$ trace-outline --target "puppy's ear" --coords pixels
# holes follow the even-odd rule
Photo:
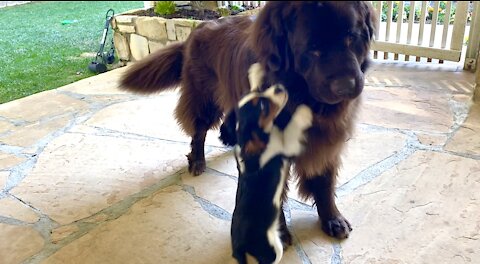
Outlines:
[[[259,55],[259,59],[263,66],[264,64],[267,71],[276,71],[289,69],[290,64],[290,60],[289,58],[291,53],[288,42],[288,33],[286,25],[292,7],[291,7],[289,2],[279,1],[269,1],[260,12],[257,19],[256,19],[252,34],[250,34],[250,42]]]

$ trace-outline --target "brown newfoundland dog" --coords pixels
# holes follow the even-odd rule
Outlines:
[[[264,82],[267,87],[274,83],[283,83],[288,90],[290,98],[286,109],[294,109],[300,103],[308,104],[314,111],[314,122],[307,134],[307,149],[294,162],[294,171],[297,178],[301,195],[306,199],[314,198],[323,229],[328,235],[338,238],[347,238],[351,229],[350,224],[337,209],[334,198],[336,176],[341,163],[340,156],[344,144],[351,134],[364,83],[364,74],[368,66],[370,45],[376,23],[372,6],[367,2],[299,2],[281,2],[273,1],[267,3],[256,17],[237,16],[201,23],[190,35],[186,41],[172,44],[133,65],[121,79],[121,88],[138,93],[152,93],[180,87],[180,97],[175,112],[175,116],[183,130],[192,137],[191,152],[188,156],[189,170],[194,175],[202,174],[206,166],[204,152],[205,137],[208,130],[219,126],[224,115],[232,110],[241,96],[249,91],[248,70],[251,64],[259,61],[265,70]]]

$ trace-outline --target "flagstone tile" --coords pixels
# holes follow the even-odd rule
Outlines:
[[[154,263],[196,263],[200,264],[227,263],[231,260],[230,231],[230,222],[218,219],[210,215],[195,201],[191,195],[184,191],[178,186],[171,186],[160,191],[148,198],[140,201],[132,206],[128,212],[119,218],[99,226],[85,235],[61,249],[47,259],[43,263]]]
[[[18,120],[30,122],[34,122],[39,121],[44,118],[52,117],[58,115],[62,115],[68,113],[78,112],[85,109],[88,109],[88,104],[83,101],[75,99],[66,95],[60,94],[53,90],[42,92],[20,99],[6,103],[0,105],[0,116],[2,116],[14,120]]]
[[[1,199],[0,200],[0,216],[11,218],[22,221],[28,223],[36,223],[39,219],[38,215],[31,208],[17,200],[11,197],[6,197]]]
[[[480,221],[478,217],[480,194],[477,190],[480,188],[480,161],[446,154],[418,151],[409,158],[362,187],[340,200],[340,205],[346,218],[350,220],[353,230],[349,238],[342,243],[343,258],[346,263],[444,263],[447,259],[449,263],[480,262],[480,252],[476,249],[480,248]]]
[[[7,169],[17,165],[25,161],[25,158],[10,154],[0,152],[0,169]]]
[[[188,146],[180,145],[173,143],[166,143],[97,136],[73,134],[68,133],[53,140],[39,156],[36,166],[20,184],[12,189],[11,193],[36,207],[56,221],[63,225],[87,217],[124,199],[128,196],[138,192],[169,177],[186,166],[186,160],[184,154]]]
[[[31,227],[25,226],[14,226],[0,223],[0,237],[3,237],[0,240],[0,254],[2,263],[8,264],[12,264],[21,263],[40,251],[44,245],[44,241],[40,234]]]
[[[449,141],[446,147],[446,149],[451,151],[469,154],[480,155],[480,141],[478,137],[480,134],[480,104],[473,105],[467,118],[463,124],[461,125],[459,129]]]
[[[16,128],[11,130],[11,133],[0,137],[0,142],[9,145],[14,146],[27,147],[31,146],[35,144],[46,137],[64,128],[70,123],[71,117],[69,116],[57,116],[47,121],[37,122],[23,126],[16,127]]]
[[[98,112],[87,121],[84,125],[95,127],[124,132],[151,137],[159,138],[168,140],[185,142],[190,143],[191,139],[188,135],[183,132],[174,117],[174,111],[178,98],[178,94],[167,94],[154,97],[150,97],[143,99],[116,104],[105,108]],[[206,144],[222,147],[224,146],[218,138],[219,134],[218,130],[212,130],[207,133]]]

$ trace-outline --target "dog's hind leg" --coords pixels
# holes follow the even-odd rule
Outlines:
[[[188,168],[189,172],[195,176],[197,176],[203,173],[206,167],[206,164],[204,150],[205,141],[207,130],[205,126],[199,126],[196,131],[192,138],[191,145],[191,152],[187,156],[189,166]]]
[[[204,150],[205,140],[208,130],[218,125],[222,115],[222,113],[216,105],[216,104],[210,101],[202,101],[204,103],[192,102],[196,100],[203,100],[193,95],[182,91],[179,101],[175,110],[175,115],[183,130],[192,137],[191,146],[191,151],[187,156],[189,164],[189,172],[195,176],[202,174],[206,168],[206,164]]]

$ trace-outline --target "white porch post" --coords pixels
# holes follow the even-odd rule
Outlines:
[[[473,97],[473,101],[476,103],[480,103],[480,50],[477,54],[476,63],[477,63],[476,67],[475,78],[475,83]]]
[[[144,5],[145,10],[146,9],[154,7],[154,2],[156,1],[143,1]]]
[[[477,64],[476,61],[480,46],[480,1],[474,1],[473,4],[474,5],[470,25],[469,39],[467,47],[465,60],[464,69],[474,71]]]

